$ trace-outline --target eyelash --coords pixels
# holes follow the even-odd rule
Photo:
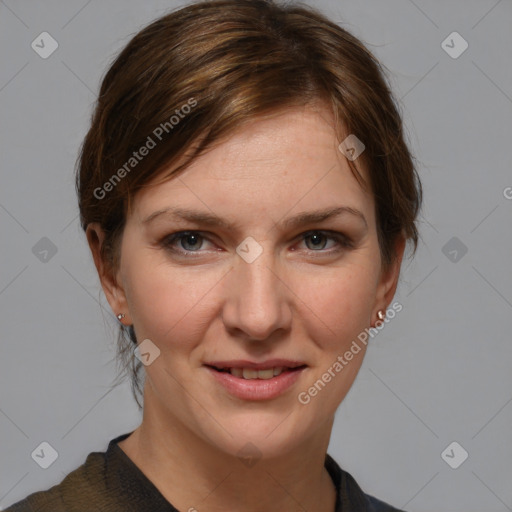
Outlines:
[[[301,234],[303,240],[315,234],[320,234],[324,236],[328,239],[332,240],[338,243],[339,247],[335,249],[325,250],[306,250],[310,253],[331,254],[336,254],[347,249],[353,248],[353,243],[348,237],[338,232],[326,230],[312,230]],[[190,230],[188,231],[179,231],[166,236],[160,243],[167,250],[185,257],[191,258],[198,257],[193,255],[195,252],[199,254],[203,251],[189,251],[182,249],[178,249],[174,246],[175,242],[182,240],[188,236],[193,235],[198,235],[200,239],[208,240],[208,237],[204,236],[201,231],[196,231]]]

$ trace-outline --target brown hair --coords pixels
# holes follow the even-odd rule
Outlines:
[[[401,118],[379,63],[358,39],[311,7],[303,5],[279,5],[271,0],[213,0],[198,2],[161,17],[136,34],[117,57],[104,77],[90,127],[81,148],[76,179],[81,225],[85,231],[90,222],[99,222],[106,234],[100,254],[112,272],[117,268],[121,235],[135,193],[176,162],[181,162],[165,178],[174,177],[204,151],[247,121],[286,108],[320,101],[332,110],[339,140],[352,133],[365,144],[365,150],[355,162],[349,162],[356,177],[366,187],[357,169],[357,165],[365,165],[376,204],[377,229],[383,265],[393,262],[393,247],[397,237],[402,236],[417,248],[418,234],[415,222],[421,203],[421,185],[404,138]],[[131,365],[133,393],[139,406],[137,394],[143,394],[139,373],[142,365],[131,354],[136,338],[133,328],[120,327],[119,353],[125,365]]]

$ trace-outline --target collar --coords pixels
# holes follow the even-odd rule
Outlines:
[[[119,442],[127,438],[132,432],[121,435],[111,440],[105,453],[107,469],[106,475],[109,480],[108,485],[119,487],[132,504],[140,502],[141,512],[147,508],[149,502],[153,512],[179,512],[163,496],[155,486],[118,445]],[[335,512],[344,512],[349,511],[353,512],[366,510],[366,496],[351,475],[342,469],[330,455],[326,453],[325,466],[334,483],[336,490],[336,499]]]

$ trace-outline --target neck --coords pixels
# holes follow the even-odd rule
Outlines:
[[[280,457],[266,457],[242,460],[237,456],[226,453],[197,435],[176,419],[154,407],[148,407],[145,402],[143,422],[132,435],[118,444],[122,449],[170,503],[179,510],[215,512],[229,510],[243,510],[247,512],[294,510],[314,510],[320,512],[334,512],[336,493],[334,484],[324,465],[326,453],[333,422],[333,418],[317,431],[313,437]]]

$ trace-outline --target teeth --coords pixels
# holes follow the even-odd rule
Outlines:
[[[269,379],[273,378],[273,370],[271,367],[270,369],[264,370],[259,370],[257,373],[257,377],[260,379]]]
[[[229,371],[233,376],[250,380],[253,379],[262,379],[266,380],[274,377],[280,375],[285,368],[283,367],[276,367],[263,370],[257,370],[250,368],[230,368]]]
[[[240,368],[231,368],[230,371],[231,374],[237,377],[243,377],[243,370]]]
[[[243,378],[246,379],[254,379],[258,378],[259,374],[260,373],[256,370],[252,369],[248,369],[244,368],[243,371]]]

